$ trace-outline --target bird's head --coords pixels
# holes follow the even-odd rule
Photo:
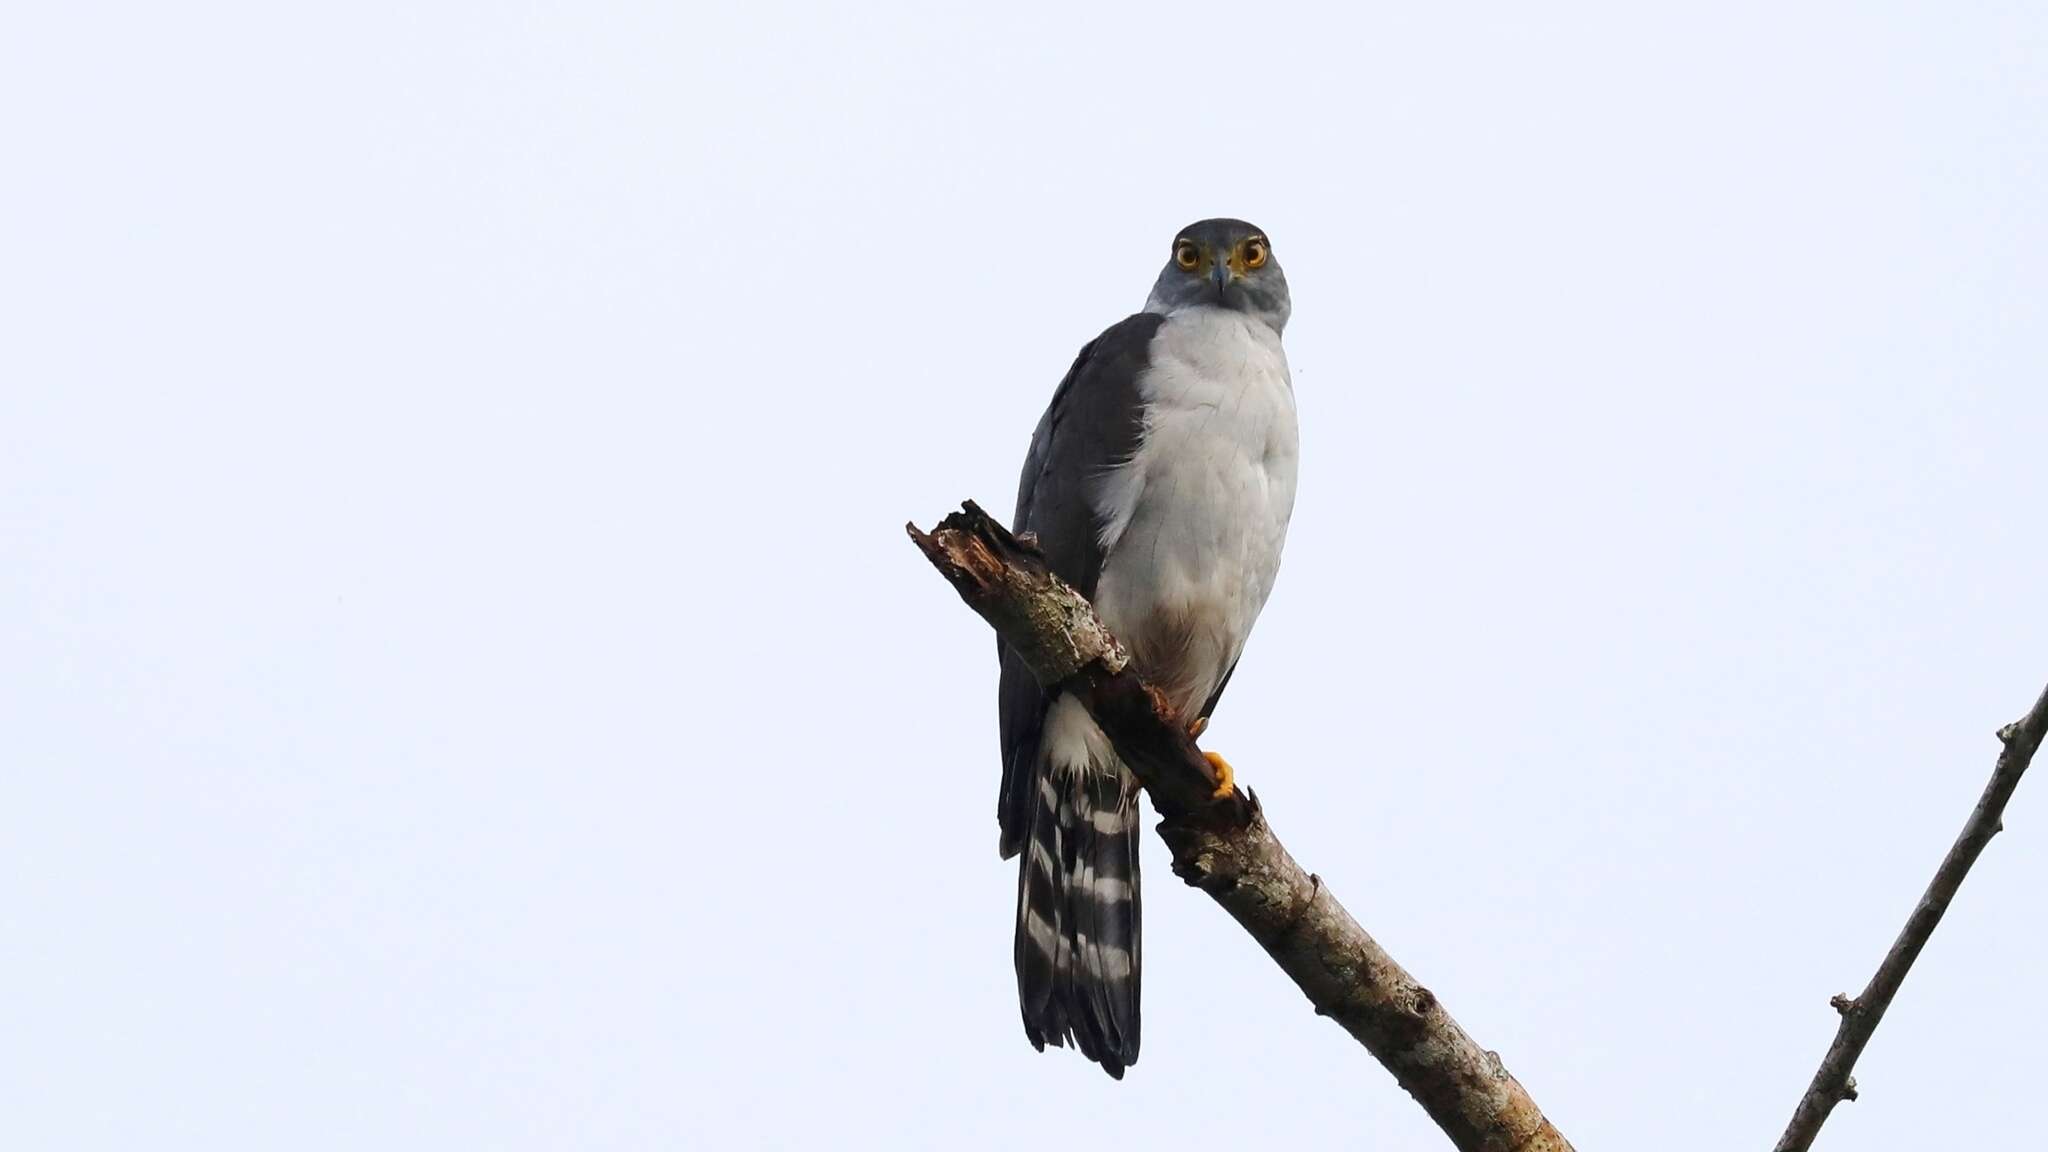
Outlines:
[[[1191,224],[1176,235],[1166,264],[1155,283],[1145,310],[1165,314],[1193,307],[1207,306],[1242,311],[1262,320],[1278,333],[1287,321],[1292,307],[1286,280],[1264,231],[1240,219],[1214,218]]]

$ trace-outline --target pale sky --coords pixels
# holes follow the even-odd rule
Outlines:
[[[1268,229],[1295,294],[1287,342],[1301,414],[1301,490],[1281,579],[1211,731],[1297,857],[1512,1070],[1579,1149],[1768,1149],[1834,1032],[1829,994],[1860,989],[1960,826],[2012,721],[2047,681],[2048,19],[2037,5],[1716,4],[1306,7],[1058,5],[38,5],[0,28],[0,1121],[14,1149],[296,1149],[1448,1147],[1387,1073],[1324,1019],[1148,837],[1143,1057],[1120,1085],[1071,1053],[1034,1054],[1019,1027],[1010,958],[1015,872],[996,857],[993,640],[901,536],[968,497],[1007,511],[1030,428],[1078,346],[1139,305],[1181,224],[1231,214]],[[2015,1148],[2039,1128],[2048,779],[2030,779],[1872,1044],[1823,1149]]]

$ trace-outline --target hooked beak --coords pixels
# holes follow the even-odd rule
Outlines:
[[[1219,259],[1214,262],[1211,271],[1211,279],[1216,291],[1216,296],[1220,300],[1224,297],[1230,283],[1237,278],[1237,273],[1228,260]]]

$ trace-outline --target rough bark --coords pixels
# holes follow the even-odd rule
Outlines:
[[[1996,733],[2003,745],[1992,776],[1961,832],[1864,991],[1853,1000],[1839,993],[1829,1001],[1842,1018],[1835,1038],[1776,1147],[1777,1152],[1805,1152],[1838,1102],[1857,1099],[1853,1068],[1922,948],[1931,936],[1971,867],[1995,834],[2002,829],[2002,812],[2048,729],[2048,689],[2044,691],[2027,715]]]
[[[1019,540],[970,502],[927,535],[908,525],[910,537],[960,594],[1032,668],[1043,685],[1071,692],[1089,709],[1164,817],[1159,831],[1173,852],[1174,872],[1221,904],[1305,993],[1318,1013],[1337,1021],[1395,1076],[1460,1150],[1467,1152],[1569,1152],[1572,1148],[1498,1059],[1468,1036],[1431,992],[1405,971],[1351,917],[1321,881],[1300,868],[1274,835],[1255,798],[1235,791],[1217,800],[1215,771],[1158,696],[1127,669],[1122,649],[1080,595],[1053,576],[1029,539]]]

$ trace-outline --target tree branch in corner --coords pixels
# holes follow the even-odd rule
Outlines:
[[[1928,941],[1973,864],[2002,825],[2002,813],[2048,729],[2048,689],[2044,691],[2027,715],[1996,733],[2003,745],[1991,778],[1961,832],[1865,990],[1853,1000],[1839,993],[1829,1001],[1842,1018],[1835,1038],[1776,1147],[1776,1152],[1805,1152],[1838,1102],[1857,1099],[1853,1068],[1921,950]]]

